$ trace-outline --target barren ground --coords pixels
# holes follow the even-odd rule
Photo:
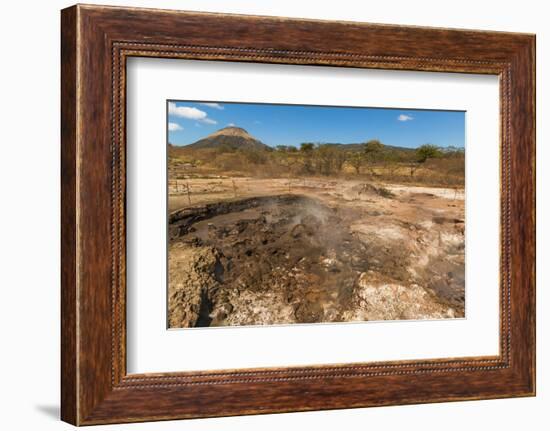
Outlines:
[[[296,179],[220,178],[189,179],[170,184],[169,197],[170,227],[169,262],[169,323],[171,327],[243,325],[409,319],[438,319],[464,316],[464,190],[385,184],[355,180],[316,178]]]

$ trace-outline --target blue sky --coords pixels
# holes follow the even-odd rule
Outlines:
[[[299,146],[303,142],[356,143],[378,138],[383,144],[414,148],[428,143],[443,147],[451,146],[464,147],[465,139],[465,113],[460,111],[413,110],[403,109],[333,107],[322,106],[208,102],[168,101],[168,116],[169,142],[175,145],[185,145],[190,144],[224,127],[232,125],[244,128],[253,136],[270,146],[285,145]]]

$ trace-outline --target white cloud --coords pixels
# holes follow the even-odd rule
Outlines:
[[[183,130],[183,127],[176,123],[170,122],[169,121],[168,127],[169,131],[179,131]]]
[[[199,109],[192,107],[182,106],[178,106],[173,102],[169,102],[168,111],[169,115],[182,118],[193,120],[197,120],[207,124],[218,124],[214,119],[208,118],[207,113]]]
[[[222,110],[224,109],[224,107],[218,103],[200,103],[200,105],[206,106],[212,108]]]
[[[404,114],[400,114],[397,119],[400,121],[404,122],[406,121],[410,121],[414,119],[412,116]]]
[[[178,106],[173,102],[169,102],[169,110],[168,108],[169,115],[172,115],[178,117],[197,120],[204,120],[207,116],[206,112],[200,110],[194,107]]]
[[[235,123],[229,123],[228,122],[227,127],[234,127],[235,125]]]

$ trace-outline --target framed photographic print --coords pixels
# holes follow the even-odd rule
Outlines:
[[[80,5],[62,10],[62,420],[80,425],[526,396],[535,395],[535,36],[520,34]]]

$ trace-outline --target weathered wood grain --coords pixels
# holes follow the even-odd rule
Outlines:
[[[61,333],[61,417],[72,424],[78,422],[78,405],[77,382],[78,367],[77,362],[77,283],[76,276],[77,272],[76,263],[77,256],[76,225],[77,208],[76,195],[76,156],[77,150],[76,137],[77,73],[76,69],[77,59],[76,38],[77,30],[76,8],[67,9],[62,15],[61,30],[61,186],[61,285],[61,312],[62,316]]]

